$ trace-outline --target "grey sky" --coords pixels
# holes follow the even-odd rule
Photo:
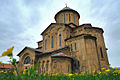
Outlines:
[[[10,46],[15,46],[14,51],[14,57],[18,59],[18,58],[16,55],[26,46],[36,48],[37,46],[36,42],[40,40],[42,40],[42,36],[40,36],[40,34],[50,23],[55,22],[54,19],[55,14],[60,10],[65,7],[65,2],[70,8],[74,9],[79,12],[81,17],[80,22],[80,24],[86,23],[90,23],[95,27],[100,27],[104,29],[104,37],[106,45],[106,46],[108,49],[108,56],[111,66],[116,67],[120,66],[120,62],[119,64],[120,58],[120,53],[119,55],[120,49],[120,37],[119,33],[120,27],[120,0],[114,1],[116,0],[58,0],[60,1],[56,0],[0,0],[0,54],[8,48],[12,47]],[[2,58],[0,58],[0,61],[7,62],[8,60],[7,56]]]

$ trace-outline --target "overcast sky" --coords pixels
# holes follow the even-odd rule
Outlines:
[[[55,22],[54,17],[57,12],[63,8],[64,8],[66,3],[67,3],[68,7],[74,9],[80,13],[81,18],[79,22],[80,22],[80,24],[86,23],[90,23],[95,27],[99,27],[104,29],[104,37],[106,45],[106,46],[108,49],[107,54],[108,52],[108,56],[109,62],[110,63],[112,67],[120,67],[120,22],[120,0],[75,0],[0,0],[0,54],[1,56],[2,52],[9,48],[13,46],[15,46],[13,53],[15,58],[19,59],[16,55],[26,46],[32,47],[35,48],[37,47],[37,41],[42,40],[42,36],[40,34],[50,23],[54,23]],[[6,62],[9,60],[8,57],[2,57],[4,58],[0,58],[0,61]]]

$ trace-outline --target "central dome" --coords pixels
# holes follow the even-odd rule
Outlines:
[[[73,23],[77,25],[79,25],[79,20],[80,16],[78,12],[77,11],[70,8],[66,6],[67,7],[65,7],[61,10],[58,12],[57,13],[54,18],[56,19],[54,20],[58,23],[62,23],[66,24]]]

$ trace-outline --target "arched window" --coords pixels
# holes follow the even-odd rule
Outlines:
[[[68,63],[68,74],[70,71],[70,67]]]
[[[71,52],[73,50],[72,43],[71,45]]]
[[[38,66],[39,71],[37,71],[41,73],[41,62],[39,60],[39,68]]]
[[[101,57],[104,58],[101,46],[100,49]]]
[[[77,24],[79,24],[79,18],[77,16]]]
[[[59,23],[61,23],[61,15],[59,15]]]
[[[53,49],[54,45],[54,37],[53,36],[51,37],[52,41],[52,46],[51,46]]]
[[[46,66],[46,70],[48,73],[49,67],[49,61],[47,61]]]
[[[74,20],[74,25],[75,23],[75,16],[73,16]]]
[[[45,66],[44,68],[44,74],[45,72]]]
[[[65,23],[65,12],[64,14],[64,25]]]
[[[29,56],[27,56],[24,61],[24,64],[30,64],[31,60]]]
[[[43,61],[42,64],[42,72],[44,72],[44,65],[45,61]]]
[[[69,24],[71,22],[71,18],[69,13]]]
[[[41,67],[40,69],[40,74],[41,72]]]
[[[61,48],[61,33],[59,36],[59,45]]]
[[[45,51],[47,48],[47,40],[45,40]]]

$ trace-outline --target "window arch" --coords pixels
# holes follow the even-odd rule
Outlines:
[[[59,45],[61,48],[61,33],[59,36]]]

